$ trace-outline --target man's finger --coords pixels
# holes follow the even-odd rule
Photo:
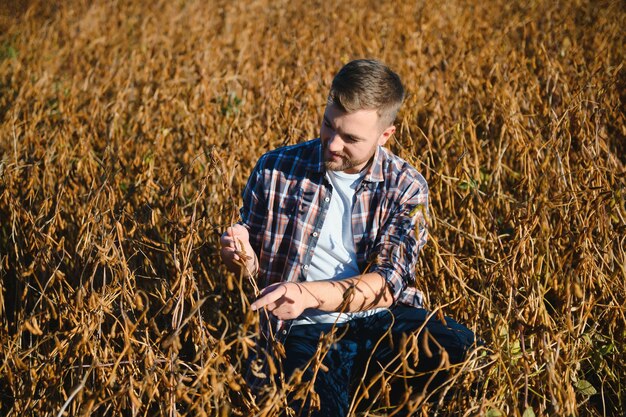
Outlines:
[[[253,302],[250,307],[254,311],[266,306],[269,304],[274,302],[281,298],[284,294],[284,292],[274,290],[262,296]]]
[[[234,238],[232,236],[224,234],[224,235],[221,236],[220,240],[221,246],[228,245],[234,242]]]
[[[231,226],[227,228],[225,232],[221,235],[221,240],[224,241],[232,241],[236,238],[240,237],[242,234],[240,230],[237,226]]]
[[[237,242],[234,238],[230,237],[226,237],[226,238],[223,237],[220,242],[221,246],[224,248],[231,248],[237,250],[238,246]]]

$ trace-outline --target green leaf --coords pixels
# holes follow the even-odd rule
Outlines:
[[[589,396],[596,395],[597,391],[591,384],[591,383],[585,380],[579,380],[575,385],[578,390],[583,394]]]
[[[609,343],[600,347],[599,351],[602,356],[607,355],[613,352],[614,348],[614,344],[613,343]]]
[[[498,331],[498,335],[500,338],[504,338],[508,337],[509,333],[509,331],[508,326],[502,325],[504,326],[499,326]]]
[[[535,417],[535,414],[533,408],[530,406],[526,408],[522,416],[523,417]]]
[[[462,190],[473,189],[477,188],[479,184],[474,178],[470,178],[469,181],[461,181],[457,184],[458,188]]]
[[[2,61],[6,59],[14,59],[18,56],[17,51],[12,45],[4,43],[0,47],[0,61]]]
[[[519,340],[514,340],[510,345],[510,352],[512,356],[516,357],[521,356],[522,351],[521,347],[520,342]]]
[[[503,415],[503,413],[498,409],[491,409],[487,411],[486,416],[487,417],[502,417]]]

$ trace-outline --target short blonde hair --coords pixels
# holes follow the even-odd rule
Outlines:
[[[328,99],[328,104],[334,104],[343,111],[350,113],[360,110],[369,109],[376,109],[383,126],[388,127],[394,123],[397,113],[404,99],[404,88],[398,75],[379,61],[368,59],[361,59],[351,61],[340,69],[333,79]]]

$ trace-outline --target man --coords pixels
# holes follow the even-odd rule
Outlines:
[[[398,356],[411,340],[419,341],[411,367],[415,372],[411,378],[399,378],[391,384],[391,401],[401,401],[408,392],[419,393],[437,388],[449,374],[440,366],[461,362],[475,337],[470,330],[450,319],[438,320],[424,310],[422,294],[414,287],[418,254],[427,237],[426,221],[428,188],[423,177],[410,165],[383,147],[395,132],[394,120],[404,98],[404,90],[398,75],[377,60],[356,60],[345,65],[333,80],[318,139],[274,150],[261,157],[250,177],[244,191],[240,222],[227,229],[221,240],[223,261],[231,271],[254,277],[264,289],[251,306],[251,310],[265,310],[261,316],[274,321],[266,330],[268,343],[284,343],[284,358],[281,365],[286,379],[299,369],[303,379],[315,378],[315,391],[320,397],[320,416],[344,416],[348,414],[355,392],[363,392],[362,377],[367,370],[368,378],[384,369],[388,373],[398,369]],[[335,328],[340,331],[323,358],[323,370],[311,371],[310,361],[316,354],[321,335],[331,333]],[[316,413],[315,407],[294,402],[294,406]]]

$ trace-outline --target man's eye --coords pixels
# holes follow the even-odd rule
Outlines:
[[[345,141],[350,142],[356,142],[356,140],[353,136],[347,135],[345,137]]]

